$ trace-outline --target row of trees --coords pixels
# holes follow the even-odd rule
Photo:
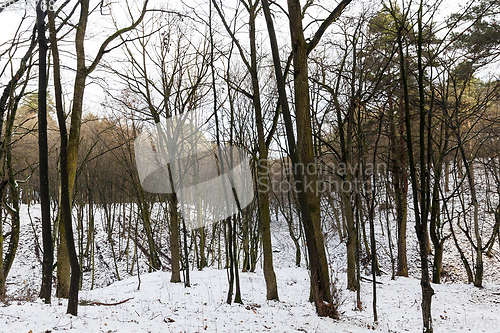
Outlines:
[[[19,29],[14,38],[3,45],[4,55],[25,52],[20,61],[12,55],[2,71],[4,83],[0,106],[2,181],[0,185],[8,232],[0,230],[0,295],[5,294],[5,281],[16,252],[19,235],[19,203],[38,202],[42,205],[43,245],[43,272],[41,296],[50,304],[54,247],[57,251],[57,297],[69,297],[68,312],[76,315],[82,271],[94,266],[94,212],[99,206],[105,213],[108,242],[115,261],[116,278],[121,278],[116,262],[135,244],[134,256],[127,258],[127,271],[133,274],[138,249],[147,256],[150,269],[171,268],[171,281],[189,283],[190,260],[199,269],[215,262],[229,270],[228,303],[241,301],[238,270],[256,270],[260,250],[269,301],[280,298],[274,270],[271,232],[273,215],[285,221],[296,250],[296,264],[301,265],[301,238],[306,244],[306,260],[311,273],[311,296],[319,315],[339,318],[339,302],[327,255],[328,233],[346,244],[347,288],[358,293],[357,307],[361,310],[360,288],[362,257],[371,263],[374,319],[376,323],[376,280],[387,260],[380,253],[380,232],[387,235],[392,276],[408,276],[407,225],[414,225],[419,247],[423,326],[425,332],[432,332],[431,302],[433,291],[430,282],[441,283],[446,244],[452,241],[459,252],[468,281],[481,288],[484,280],[483,255],[493,256],[500,223],[498,141],[498,81],[490,69],[498,58],[498,2],[489,0],[473,3],[442,21],[436,19],[442,3],[385,2],[381,8],[360,7],[355,11],[344,12],[351,1],[345,0],[328,10],[309,2],[287,1],[287,9],[266,0],[240,1],[232,8],[214,0],[183,12],[134,2],[126,2],[129,24],[114,18],[115,30],[91,53],[86,53],[87,27],[90,19],[106,21],[106,16],[121,17],[119,6],[102,1],[66,1],[55,9],[40,1],[35,24],[25,32]],[[148,195],[141,187],[135,165],[133,141],[148,125],[160,123],[175,115],[197,111],[206,116],[205,130],[219,146],[226,144],[241,146],[252,156],[255,202],[229,219],[189,232],[175,194]],[[87,80],[98,69],[107,76],[106,97],[99,106],[108,115],[102,119],[83,113]],[[67,51],[74,56],[75,66],[63,66]],[[125,248],[115,241],[116,235],[128,234]],[[9,242],[4,256],[4,235]],[[281,32],[283,20],[290,27]],[[289,45],[281,40],[288,35]]]

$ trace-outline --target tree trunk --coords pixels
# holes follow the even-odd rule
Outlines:
[[[253,95],[253,102],[257,132],[259,156],[257,165],[259,200],[259,212],[260,216],[263,250],[263,268],[266,284],[267,296],[267,300],[278,300],[278,292],[277,288],[276,277],[273,266],[271,235],[270,227],[269,188],[268,157],[268,149],[265,137],[260,94],[260,90],[257,69],[257,55],[255,31],[256,33],[255,16],[257,15],[258,1],[250,5],[249,17],[250,37],[250,55],[251,59],[250,66],[250,72],[252,81]]]
[[[53,250],[52,235],[50,215],[50,199],[48,173],[48,154],[47,131],[47,53],[48,48],[45,34],[45,12],[42,11],[42,1],[39,1],[36,7],[39,51],[39,71],[38,104],[38,130],[39,164],[40,190],[43,247],[42,282],[40,294],[40,298],[43,298],[48,305],[51,301],[52,279]]]
[[[76,37],[75,41],[77,62],[76,67],[76,72],[72,103],[71,122],[67,151],[68,157],[68,189],[70,196],[70,205],[73,194],[73,188],[75,181],[78,158],[78,151],[80,139],[81,120],[83,107],[83,100],[87,73],[87,69],[85,65],[85,59],[84,42],[89,12],[89,0],[80,0],[80,16],[76,31]],[[59,242],[57,254],[57,296],[65,298],[69,297],[70,281],[70,264],[69,255],[66,250],[67,246],[66,231],[64,226],[68,224],[64,219],[64,214],[60,211],[59,218]]]
[[[303,177],[302,189],[298,189],[299,193],[299,201],[302,209],[307,205],[310,217],[304,219],[304,223],[311,223],[311,225],[306,227],[311,229],[311,236],[316,244],[314,251],[318,257],[318,273],[322,274],[322,289],[324,301],[331,302],[331,297],[329,271],[326,255],[320,215],[320,201],[318,189],[318,184],[312,138],[312,131],[310,109],[308,63],[308,45],[305,40],[303,32],[302,21],[302,12],[299,0],[289,0],[288,5],[290,24],[291,41],[293,53],[294,75],[294,91],[296,118],[297,144],[297,148],[300,159],[300,166]]]
[[[345,170],[345,175],[341,178],[342,183],[351,184],[353,177],[350,171],[352,166],[352,159],[353,145],[352,141],[353,137],[354,112],[356,105],[356,100],[354,96],[355,92],[351,88],[351,101],[348,107],[346,119],[343,118],[341,108],[337,98],[334,98],[339,134],[339,140],[341,151],[341,155],[340,162]],[[352,200],[352,191],[341,188],[342,209],[347,231],[347,239],[346,243],[347,251],[347,289],[353,291],[357,289],[358,283],[356,276],[356,238],[357,238],[354,214]],[[355,71],[352,71],[352,80],[355,81]],[[344,128],[344,121],[347,121],[347,129]]]
[[[181,283],[180,272],[180,259],[179,236],[179,216],[177,210],[177,198],[175,193],[169,195],[170,221],[170,241],[172,268],[171,277],[170,282],[175,283]]]
[[[446,156],[445,155],[448,145],[448,131],[446,125],[444,125],[444,141],[438,161],[434,168],[434,183],[431,207],[430,230],[430,235],[434,248],[433,277],[433,283],[439,284],[442,272],[443,251],[444,251],[443,245],[445,240],[441,232],[440,212],[441,208],[439,199],[440,183],[441,178]]]
[[[463,251],[456,237],[455,230],[454,232],[453,222],[446,206],[445,205],[445,209],[447,213],[448,218],[450,221],[450,228],[453,239],[456,247],[460,255],[460,257],[466,271],[468,279],[468,283],[472,283],[474,280],[472,271],[464,252]]]
[[[396,137],[396,133],[392,111],[392,99],[389,100],[391,112],[389,119],[390,119],[391,147],[394,147],[394,156],[392,159],[392,177],[395,195],[396,217],[398,236],[397,242],[398,254],[397,268],[396,275],[401,276],[408,277],[407,254],[406,244],[407,214],[407,184],[406,161],[403,135],[404,137],[404,116],[402,107],[399,108],[399,141]]]
[[[234,224],[233,227],[233,235],[231,236],[233,239],[232,241],[233,245],[233,249],[232,253],[233,257],[233,266],[235,277],[235,295],[234,302],[239,304],[243,304],[241,297],[241,292],[239,274],[238,256],[237,255],[238,251],[237,250],[237,230],[236,225],[239,215],[241,218],[241,212],[238,214],[233,215]]]
[[[300,231],[299,232],[299,235],[295,235],[293,224],[294,217],[293,216],[293,210],[291,197],[293,193],[289,191],[287,194],[288,202],[288,209],[289,211],[288,216],[289,214],[288,219],[285,214],[283,214],[285,217],[287,221],[289,232],[291,238],[294,243],[296,250],[296,266],[300,268],[301,259],[301,255],[300,242],[299,242],[301,235]],[[300,222],[299,225],[299,229],[301,230],[300,226]]]
[[[185,265],[184,270],[185,268],[185,281],[184,283],[185,287],[190,287],[190,280],[189,259],[189,254],[187,242],[187,231],[184,217],[182,217],[182,221],[183,239],[184,260]]]
[[[443,258],[443,252],[444,250],[442,242],[437,243],[439,244],[434,244],[434,254],[433,269],[433,273],[432,282],[436,284],[440,284],[440,278],[442,274]]]
[[[205,267],[207,266],[207,260],[205,254],[206,238],[205,231],[205,227],[201,227],[199,230],[200,236],[200,249],[199,254],[200,252],[199,270],[201,270]]]
[[[5,285],[4,271],[3,260],[3,239],[4,241],[3,234],[3,222],[1,211],[0,212],[0,301],[4,300],[6,290]]]
[[[269,182],[267,162],[267,151],[264,156],[262,154],[259,158],[258,166],[259,182],[258,190],[260,222],[262,238],[263,254],[263,268],[266,285],[267,294],[266,295],[267,300],[278,300],[278,292],[277,288],[276,277],[273,266],[272,249],[271,239],[270,222],[269,199],[269,194],[268,190]]]
[[[103,43],[91,64],[87,68],[84,43],[90,9],[90,0],[79,0],[80,4],[80,15],[78,23],[76,25],[75,50],[76,56],[76,70],[72,101],[71,120],[67,150],[68,160],[68,189],[70,197],[70,205],[73,194],[73,189],[76,179],[76,175],[80,142],[80,133],[82,120],[84,93],[86,85],[86,79],[95,69],[105,53],[110,51],[105,49],[111,42],[124,33],[133,29],[143,20],[149,0],[145,0],[140,17],[129,26],[117,31],[106,39]],[[61,262],[58,261],[58,271],[61,270],[61,274],[58,274],[58,285],[61,277],[61,284],[66,284],[68,277],[68,262],[62,258]],[[60,237],[68,233],[60,231]],[[59,250],[64,250],[60,245]],[[62,224],[66,224],[61,220]]]
[[[4,149],[6,156],[6,164],[8,175],[9,192],[10,192],[11,201],[12,207],[7,203],[3,204],[11,218],[11,227],[9,243],[3,264],[3,279],[6,280],[16,254],[18,246],[20,231],[20,210],[19,206],[20,196],[18,185],[16,181],[12,161],[12,151],[10,147],[11,143],[12,131],[17,108],[17,104],[20,98],[16,98],[15,104],[12,109],[8,120],[4,138]],[[3,198],[4,188],[3,185],[0,189],[0,198]],[[2,255],[0,255],[0,260],[2,260]]]
[[[477,198],[475,187],[475,183],[473,173],[465,156],[463,146],[459,138],[459,147],[461,151],[463,159],[470,188],[472,204],[474,208],[473,214],[474,232],[476,240],[475,248],[476,252],[476,263],[474,279],[474,286],[481,288],[482,286],[483,270],[482,247],[482,240],[479,227],[479,218],[478,214],[479,208],[479,204]]]
[[[139,192],[138,196],[140,201],[139,204],[144,225],[144,229],[146,234],[148,245],[149,253],[149,257],[150,267],[156,270],[161,270],[161,263],[158,256],[155,245],[151,227],[151,214],[147,203],[144,196],[144,191],[138,187],[137,189]]]
[[[339,317],[336,305],[331,304],[332,299],[330,289],[328,270],[322,263],[326,263],[326,259],[320,222],[319,199],[313,188],[317,188],[317,175],[313,171],[310,178],[305,177],[304,166],[314,167],[312,143],[312,133],[310,117],[307,65],[307,45],[304,39],[302,28],[300,2],[295,0],[289,2],[290,29],[292,37],[292,46],[294,51],[295,83],[296,111],[297,131],[299,135],[299,144],[296,146],[292,120],[286,95],[285,83],[281,69],[275,30],[267,0],[263,0],[262,3],[270,39],[274,66],[278,88],[279,98],[285,123],[287,140],[290,151],[290,155],[302,218],[308,250],[311,274],[311,282],[316,310],[320,316],[329,316],[335,318]],[[312,182],[313,190],[308,188]]]
[[[352,291],[357,289],[357,285],[355,269],[356,261],[355,257],[356,247],[356,230],[355,226],[354,217],[350,193],[342,190],[342,203],[344,208],[346,224],[347,228],[347,239],[346,243],[347,249],[347,277],[348,281],[347,288]]]
[[[57,251],[57,281],[56,296],[59,298],[69,298],[70,280],[70,268],[69,257],[67,251],[67,245],[65,233],[65,224],[63,215],[61,210],[59,211],[58,216],[59,221],[58,225],[59,239]]]
[[[78,295],[80,284],[81,273],[73,235],[71,207],[71,194],[69,186],[68,159],[68,135],[66,127],[66,119],[63,108],[59,55],[57,42],[54,12],[49,11],[49,26],[52,52],[54,67],[54,83],[55,89],[56,109],[59,126],[60,138],[61,194],[62,217],[67,244],[67,251],[70,263],[71,273],[67,312],[68,314],[77,315],[78,303]]]
[[[356,240],[355,258],[356,270],[356,288],[355,286],[356,294],[356,310],[361,311],[363,307],[362,306],[360,284],[361,279],[360,254],[361,246],[361,242],[360,237],[361,239],[360,231],[361,233],[360,222],[360,217],[361,203],[360,194],[356,192],[355,197],[355,218]]]
[[[418,30],[417,47],[418,69],[419,105],[419,112],[418,119],[420,127],[419,135],[420,161],[420,177],[417,179],[417,173],[416,164],[414,160],[412,131],[412,120],[410,112],[410,105],[407,70],[406,68],[403,41],[403,28],[405,23],[406,17],[401,18],[397,16],[395,8],[391,8],[391,14],[396,25],[396,32],[398,48],[401,80],[403,87],[406,133],[406,144],[408,151],[408,158],[410,169],[410,176],[412,188],[416,232],[419,243],[419,250],[421,266],[421,279],[422,301],[421,305],[423,324],[423,332],[428,333],[433,332],[431,310],[431,302],[434,292],[430,284],[428,268],[428,255],[429,243],[427,227],[428,213],[428,204],[430,195],[430,191],[428,185],[428,166],[426,159],[427,154],[425,148],[425,138],[426,120],[425,101],[423,81],[424,70],[422,64],[422,2],[420,2],[420,6],[418,14]]]
[[[228,279],[228,293],[226,301],[227,305],[232,303],[233,290],[234,282],[234,273],[233,266],[234,268],[233,255],[233,249],[232,242],[233,244],[232,233],[232,225],[231,218],[229,217],[225,219],[226,226],[227,226],[225,234],[226,252],[227,261]]]

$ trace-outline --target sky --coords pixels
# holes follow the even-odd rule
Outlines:
[[[113,15],[91,15],[88,27],[87,38],[85,46],[88,58],[92,59],[102,41],[115,29],[113,19],[120,28],[126,26],[130,21],[126,11],[125,1],[121,0],[114,2],[110,0],[104,0],[105,4],[112,4]],[[1,45],[11,40],[18,30],[20,22],[25,18],[25,22],[20,31],[26,31],[25,36],[29,37],[35,18],[35,6],[38,0],[21,0],[17,3],[12,5],[6,10],[0,13],[0,19],[2,30],[0,37],[0,53],[7,48]],[[112,80],[101,71],[97,69],[89,78],[87,82],[88,86],[85,92],[86,96],[85,102],[88,111],[97,112],[103,99],[104,94],[100,85],[112,84]],[[66,69],[63,75],[63,86],[67,88],[66,94],[70,97],[73,78],[72,71],[75,67],[74,47],[64,48],[73,41],[69,40],[65,43],[61,44],[60,49],[66,52],[61,51],[64,65]],[[354,15],[364,6],[379,5],[380,1],[368,1],[354,0],[349,6],[345,15]],[[465,3],[465,1],[445,0],[438,17],[444,17],[457,10],[460,3]],[[285,45],[288,38],[286,34],[288,28],[284,14],[276,15],[278,22],[275,23],[276,29],[284,33],[278,42]],[[257,27],[262,32],[260,41],[264,44],[268,43],[265,25],[261,24]],[[149,8],[164,6],[166,1],[156,0],[150,0]],[[333,8],[331,4],[324,0],[316,2],[319,6],[310,10],[314,11],[322,7]],[[168,1],[169,8],[182,8],[182,1]],[[195,2],[205,3],[199,0],[187,0],[185,3],[198,9],[202,7]],[[15,55],[14,70],[18,68],[18,60],[25,52],[20,50]],[[7,54],[0,58],[0,68],[4,67],[9,58]],[[0,84],[6,84],[10,75],[1,75]],[[119,51],[104,56],[105,61],[113,58]],[[311,35],[316,28],[312,24],[305,36]],[[13,0],[0,0],[0,7],[5,4]],[[56,7],[64,1],[58,0],[54,2]],[[137,5],[133,16],[138,17],[138,10]],[[98,0],[91,0],[91,4],[99,4]],[[286,8],[286,3],[281,1],[282,8]],[[109,14],[109,10],[104,9],[103,14]],[[233,6],[236,2],[223,5]],[[139,4],[143,1],[130,1]],[[230,12],[230,7],[226,7],[227,12]],[[9,67],[8,71],[13,71]]]

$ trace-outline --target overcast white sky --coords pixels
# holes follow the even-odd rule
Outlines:
[[[6,49],[2,44],[12,40],[24,17],[25,21],[21,29],[26,31],[26,38],[28,37],[35,20],[35,5],[38,0],[21,0],[0,14],[0,22],[2,29],[0,36],[0,52]],[[92,59],[100,44],[114,29],[110,15],[91,15],[88,27],[86,46],[87,56]],[[95,71],[87,81],[88,85],[86,92],[86,109],[91,110],[97,109],[104,96],[100,87],[94,83],[96,79],[106,83],[102,73]],[[125,11],[125,0],[119,0],[115,1],[105,0],[105,3],[112,3],[113,14],[121,26],[126,26],[130,21]],[[380,5],[381,1],[368,1],[354,0],[348,8],[346,15],[354,15],[363,6]],[[61,49],[66,51],[63,64],[69,68],[75,68],[73,53],[75,48],[71,45],[71,38],[66,45],[61,45]],[[459,3],[465,3],[465,1],[446,0],[441,8],[440,17],[444,17],[458,10]],[[164,6],[168,3],[169,8],[182,8],[182,1],[174,1],[150,0],[150,8],[157,6]],[[276,29],[286,33],[288,26],[284,15],[277,15]],[[71,95],[72,78],[71,71],[66,70],[63,84],[70,90],[66,92]],[[267,32],[264,24],[257,26],[262,32],[262,43],[267,43]],[[187,0],[187,2],[198,9],[202,8],[195,1],[202,4],[209,0]],[[334,6],[330,0],[324,0],[316,3],[326,8],[333,8]],[[10,56],[6,54],[0,58],[0,66],[4,66]],[[0,84],[5,84],[10,76],[5,74],[0,80]],[[236,7],[237,1],[231,1],[223,5]],[[25,52],[20,50],[14,55],[18,60]],[[130,0],[131,3],[141,4],[143,0]],[[287,38],[281,38],[279,43],[287,43]],[[91,0],[91,4],[96,5],[101,1]],[[10,0],[0,0],[0,5],[4,4]],[[57,0],[55,5],[61,4],[64,0]],[[133,17],[139,16],[137,7]],[[113,55],[107,54],[106,59],[112,59]],[[15,60],[13,68],[17,69],[18,64]],[[282,6],[286,9],[286,2],[282,0]],[[74,24],[79,15],[75,14]],[[313,25],[311,32],[315,29]],[[229,11],[230,7],[225,9]],[[116,49],[115,53],[120,51]]]

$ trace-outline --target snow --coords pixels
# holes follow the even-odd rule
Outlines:
[[[312,304],[308,302],[309,278],[306,269],[292,267],[276,269],[280,296],[280,302],[265,300],[265,284],[261,270],[254,273],[241,273],[241,287],[244,304],[226,305],[227,279],[225,270],[207,269],[191,272],[192,287],[186,289],[182,283],[176,284],[169,283],[170,274],[163,271],[141,275],[141,286],[138,291],[138,277],[132,277],[100,289],[81,291],[80,296],[81,302],[115,303],[132,298],[123,304],[110,306],[100,305],[80,305],[77,318],[66,314],[66,300],[54,298],[52,304],[47,305],[38,300],[34,302],[22,301],[13,301],[7,306],[0,307],[0,332],[38,332],[68,330],[76,332],[366,332],[372,329],[371,296],[371,283],[362,283],[363,311],[354,311],[355,293],[344,292],[345,301],[341,309],[343,313],[340,321],[318,317]],[[458,284],[432,285],[436,293],[433,299],[433,312],[435,332],[499,332],[497,315],[500,309],[500,286],[494,286],[478,289],[470,285]],[[421,323],[420,308],[420,281],[410,278],[398,278],[395,282],[384,276],[377,291],[378,301],[379,324],[375,327],[375,331],[388,332],[420,332]]]
[[[386,274],[376,279],[382,283],[377,286],[377,307],[379,322],[374,326],[372,311],[372,283],[361,282],[362,311],[355,311],[356,294],[346,290],[345,257],[345,244],[328,234],[328,252],[338,287],[342,293],[341,320],[317,317],[313,304],[309,303],[309,274],[304,267],[295,267],[295,248],[289,237],[286,224],[282,221],[273,225],[273,250],[280,302],[267,301],[264,276],[260,267],[254,272],[240,272],[243,305],[226,303],[228,284],[226,271],[213,268],[190,272],[192,287],[186,288],[183,283],[170,284],[170,271],[147,273],[146,257],[140,257],[140,290],[138,277],[127,273],[125,262],[117,263],[122,281],[117,281],[103,225],[96,217],[96,239],[100,249],[96,254],[96,289],[90,290],[90,272],[85,272],[83,288],[79,295],[81,304],[76,317],[66,314],[66,300],[53,297],[52,304],[45,304],[38,298],[41,266],[35,250],[36,246],[33,228],[40,238],[39,206],[30,207],[31,221],[28,216],[27,206],[23,204],[20,244],[17,256],[7,281],[7,303],[0,303],[0,332],[51,332],[62,331],[83,332],[369,332],[421,332],[421,292],[419,280],[415,277],[390,279]],[[500,285],[488,279],[483,289],[461,283],[432,284],[435,292],[432,302],[432,311],[435,332],[499,332]],[[413,230],[409,224],[409,263],[416,250],[412,240]],[[384,269],[388,270],[387,256],[381,254]],[[418,273],[417,259],[410,270]],[[95,303],[117,303],[127,301],[117,305],[100,305]],[[381,243],[387,238],[379,234],[377,238]],[[456,260],[454,256],[445,255],[446,260]],[[450,264],[461,265],[458,261]],[[303,256],[302,266],[306,263]]]

